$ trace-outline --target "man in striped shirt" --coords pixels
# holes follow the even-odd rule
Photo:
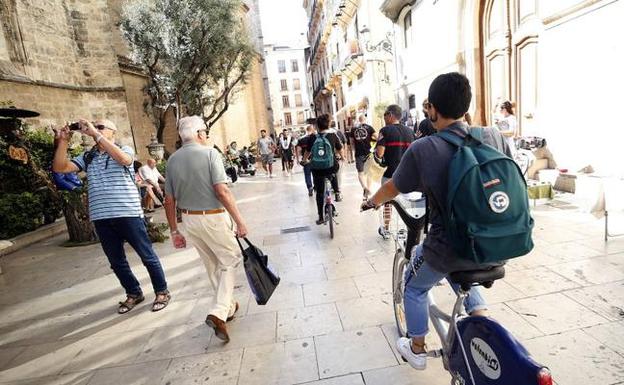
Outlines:
[[[124,243],[128,242],[140,257],[150,276],[156,296],[151,311],[158,311],[166,307],[170,299],[164,272],[158,257],[154,251],[144,222],[139,193],[134,181],[134,172],[132,166],[135,154],[129,146],[120,147],[113,141],[117,129],[114,123],[108,120],[99,120],[93,123],[82,119],[79,123],[82,133],[93,137],[96,143],[92,150],[84,152],[70,161],[67,157],[68,143],[72,134],[67,125],[59,130],[55,130],[57,146],[53,161],[53,171],[61,173],[67,173],[83,171],[87,173],[89,211],[90,219],[93,223],[103,249],[115,274],[126,292],[127,299],[119,304],[118,312],[122,314],[128,312],[144,299],[140,284],[130,268],[124,249]]]

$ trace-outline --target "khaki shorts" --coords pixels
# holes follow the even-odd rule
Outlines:
[[[267,165],[273,163],[274,159],[273,158],[273,154],[271,153],[267,154],[261,154],[261,158],[262,162],[263,165]]]

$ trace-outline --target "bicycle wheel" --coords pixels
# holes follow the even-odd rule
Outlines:
[[[334,217],[333,219],[334,213],[334,209],[332,204],[326,206],[326,211],[327,209],[326,216],[329,225],[330,233],[330,238],[333,239],[334,237]]]
[[[398,333],[401,337],[407,337],[407,329],[404,305],[404,281],[405,271],[409,262],[405,257],[403,252],[400,248],[395,253],[393,264],[393,275],[392,279],[393,297],[393,303],[395,319]]]

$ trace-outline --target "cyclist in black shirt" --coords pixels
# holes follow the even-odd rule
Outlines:
[[[382,185],[392,178],[393,173],[397,168],[403,155],[414,140],[416,139],[413,130],[401,124],[400,121],[402,114],[402,109],[397,105],[391,105],[386,108],[384,115],[385,126],[380,130],[376,148],[376,154],[377,158],[382,159],[387,168],[382,178]],[[389,239],[388,229],[390,221],[391,210],[391,206],[387,204],[384,208],[384,225],[379,227],[378,232],[385,239]]]

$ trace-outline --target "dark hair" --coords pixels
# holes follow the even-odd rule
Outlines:
[[[437,112],[444,117],[448,118],[457,119],[462,118],[469,108],[472,96],[469,80],[463,75],[457,72],[453,72],[440,75],[434,79],[430,86],[428,94],[429,103],[434,106]]]
[[[330,118],[328,114],[323,114],[316,119],[316,124],[319,130],[319,131],[323,131],[329,128]]]
[[[509,114],[514,115],[513,106],[511,102],[509,101],[504,101],[500,106],[500,108],[506,110]]]
[[[259,132],[263,133],[262,132],[266,133],[267,131],[264,129],[263,129]]]
[[[395,118],[399,120],[402,118],[402,110],[400,106],[395,104],[392,104],[387,107],[384,114],[389,114],[393,116]]]

